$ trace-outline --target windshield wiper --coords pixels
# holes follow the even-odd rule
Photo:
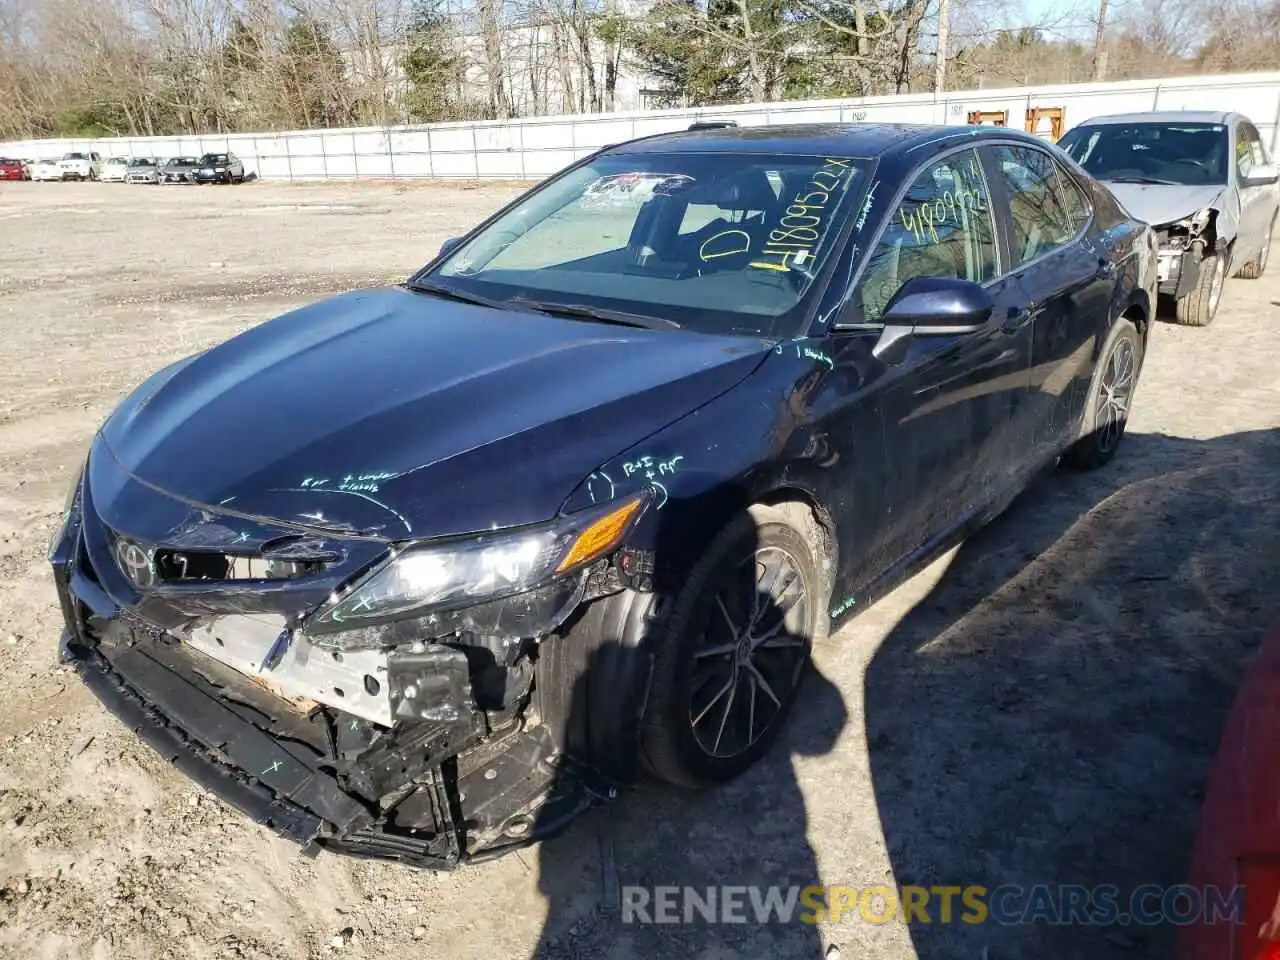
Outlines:
[[[1116,178],[1111,178],[1110,182],[1161,185],[1182,185],[1175,181],[1164,179],[1145,177],[1120,177]]]
[[[456,301],[496,309],[503,309],[505,305],[501,302],[473,294],[465,293],[443,285],[429,281],[420,280],[405,284],[409,290]]]
[[[649,329],[680,329],[680,324],[670,319],[617,311],[599,309],[582,305],[553,303],[517,297],[507,302],[508,304],[548,315]]]

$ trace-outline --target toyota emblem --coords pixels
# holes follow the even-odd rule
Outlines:
[[[137,588],[147,588],[154,584],[156,577],[151,555],[138,544],[128,539],[118,539],[115,548],[116,558],[120,567]]]

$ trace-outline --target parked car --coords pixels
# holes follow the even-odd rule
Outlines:
[[[99,179],[101,174],[102,162],[100,155],[95,152],[67,152],[58,162],[58,166],[61,173],[61,179],[69,179],[82,181]]]
[[[584,809],[648,773],[684,786],[710,786],[741,774],[767,751],[800,693],[812,643],[1005,507],[1036,472],[1059,461],[1094,469],[1115,457],[1141,371],[1157,284],[1155,237],[1073,162],[1032,136],[1007,129],[860,124],[701,130],[648,137],[603,149],[550,178],[456,241],[401,286],[351,292],[288,313],[157,372],[121,404],[96,435],[49,552],[65,624],[60,651],[99,698],[179,769],[285,836],[341,851],[435,867],[505,852],[556,832]],[[599,185],[625,173],[647,178],[601,208]]]
[[[233,153],[207,153],[200,158],[195,176],[196,183],[216,182],[229,183],[243,183],[245,176],[245,171],[242,163]]]
[[[195,174],[200,162],[196,157],[184,156],[168,159],[159,168],[159,182],[163,184],[172,183],[193,183]]]
[[[154,158],[138,157],[130,159],[126,171],[126,182],[131,183],[154,184],[159,183],[159,166]]]
[[[1172,299],[1177,323],[1207,326],[1215,317],[1228,275],[1257,279],[1266,269],[1280,201],[1280,168],[1273,164],[1254,124],[1244,115],[1229,112],[1171,111],[1108,116],[1091,119],[1070,130],[1057,144],[1108,188],[1133,215],[1154,225],[1160,242],[1160,293]]]
[[[37,159],[29,166],[30,179],[34,181],[59,181],[63,179],[63,172],[58,160],[54,159]]]
[[[126,178],[126,173],[130,160],[125,157],[110,157],[104,161],[101,168],[100,179],[104,182],[124,182]]]
[[[13,181],[20,181],[26,178],[24,166],[20,160],[9,158],[0,157],[0,181],[8,180]]]

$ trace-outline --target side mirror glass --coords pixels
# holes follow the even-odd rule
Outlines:
[[[914,277],[905,282],[886,307],[882,320],[884,327],[873,353],[877,356],[887,355],[893,346],[914,335],[942,335],[971,333],[981,328],[991,316],[994,306],[990,294],[982,285],[966,280],[937,277]]]
[[[462,242],[462,238],[458,237],[451,237],[442,242],[438,255],[442,257],[454,249]]]
[[[1260,164],[1253,167],[1244,179],[1245,186],[1256,186],[1273,184],[1280,180],[1280,166],[1273,164]]]

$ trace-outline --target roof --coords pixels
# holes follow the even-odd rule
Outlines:
[[[848,157],[876,157],[892,151],[905,151],[926,143],[975,138],[1013,137],[1034,140],[1030,135],[1008,128],[977,126],[951,126],[919,124],[859,123],[817,123],[807,124],[732,127],[661,134],[615,145],[609,152],[633,154],[678,151],[725,153],[766,153],[801,156],[819,156],[832,154]]]
[[[1080,122],[1077,126],[1119,123],[1193,123],[1226,124],[1237,118],[1246,119],[1243,115],[1231,112],[1213,111],[1172,111],[1152,111],[1118,114],[1095,117]]]

